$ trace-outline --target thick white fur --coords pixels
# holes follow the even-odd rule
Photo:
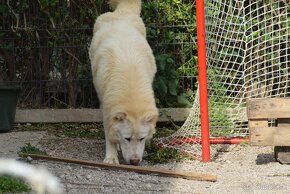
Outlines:
[[[21,178],[26,180],[31,184],[33,189],[39,194],[49,193],[54,194],[59,194],[63,192],[63,188],[58,179],[48,172],[46,169],[42,168],[37,168],[31,165],[11,159],[0,159],[0,174],[10,175],[13,176]]]
[[[109,163],[119,163],[117,155],[117,146],[120,145],[124,159],[127,163],[138,164],[142,159],[144,149],[145,141],[151,138],[155,130],[158,113],[155,103],[152,84],[156,71],[156,66],[154,57],[151,49],[146,40],[146,32],[144,23],[140,17],[141,5],[141,0],[111,0],[110,3],[115,12],[108,12],[98,17],[94,26],[94,34],[89,50],[94,84],[101,102],[106,140],[106,154],[104,162]]]

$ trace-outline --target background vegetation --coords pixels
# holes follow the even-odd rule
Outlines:
[[[92,27],[97,16],[109,10],[106,0],[90,0],[86,1],[78,0],[63,1],[57,0],[8,0],[0,5],[0,16],[2,24],[0,26],[0,82],[19,83],[22,87],[22,91],[19,106],[26,108],[45,108],[98,107],[98,101],[91,80],[90,64],[88,54],[88,48],[92,35]],[[190,0],[153,0],[155,1],[145,0],[143,4],[142,17],[147,27],[147,37],[155,55],[158,68],[158,72],[154,84],[156,99],[159,107],[179,107],[190,106],[190,98],[196,88],[196,59],[195,2]]]
[[[31,189],[25,182],[20,179],[9,176],[3,175],[1,175],[0,178],[0,192],[3,193],[16,193],[27,192],[31,191]]]

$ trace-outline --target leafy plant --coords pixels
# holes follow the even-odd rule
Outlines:
[[[195,10],[193,1],[181,0],[166,0],[164,1],[145,1],[143,4],[143,9],[142,16],[147,27],[147,38],[154,52],[158,69],[158,72],[155,79],[154,86],[158,105],[161,107],[191,107],[192,98],[188,95],[188,90],[192,91],[195,87],[192,83],[192,78],[196,83],[196,79],[192,77],[197,75],[196,65],[196,46],[192,43],[196,40],[195,21]],[[155,17],[151,18],[153,14]],[[185,75],[188,77],[181,77]]]
[[[95,130],[93,131],[85,129],[73,129],[75,130],[69,129],[69,130],[67,129],[63,131],[63,133],[65,136],[72,137],[89,138],[95,138],[99,140],[101,140],[105,139],[105,135],[103,130]]]
[[[31,188],[27,185],[21,180],[10,176],[4,175],[5,176],[0,176],[0,193],[14,193],[27,192],[31,191]]]
[[[147,155],[143,158],[147,161],[152,164],[165,163],[167,163],[171,161],[180,161],[188,159],[194,159],[194,157],[187,154],[182,153],[175,149],[169,148],[162,148],[155,144],[153,140],[147,144],[146,145],[145,149],[147,153]],[[154,134],[154,138],[158,138],[167,137],[173,134],[180,127],[176,126],[174,126],[169,128],[167,127],[157,128],[156,130],[156,134]]]
[[[196,159],[192,156],[190,156],[186,154],[184,154],[175,149],[171,148],[161,148],[156,145],[152,143],[153,144],[148,144],[145,149],[147,153],[147,156],[143,158],[145,159],[150,163],[154,164],[167,163],[171,161],[174,161],[179,162],[177,161]]]
[[[145,159],[150,163],[156,164],[157,163],[168,163],[168,162],[173,160],[176,161],[180,161],[181,159],[179,154],[177,150],[175,149],[163,148],[161,149],[157,147],[158,146],[152,144],[148,144],[145,149],[146,149],[148,155],[143,159]]]
[[[20,152],[23,153],[35,154],[40,155],[48,155],[47,152],[43,151],[38,148],[33,146],[29,143],[28,142],[25,146],[20,148]]]
[[[58,1],[59,0],[39,0],[39,2],[40,6],[44,8],[47,7],[51,7],[55,6]]]
[[[179,77],[175,69],[175,65],[174,61],[170,55],[165,54],[161,54],[156,56],[156,61],[158,65],[158,71],[155,79],[154,86],[155,92],[158,97],[157,101],[159,105],[159,106],[174,107],[182,107],[191,106],[191,104],[185,96],[185,95],[179,93]]]

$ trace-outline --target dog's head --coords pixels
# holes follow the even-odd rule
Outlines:
[[[127,163],[134,165],[138,165],[142,160],[143,155],[145,147],[145,141],[150,140],[155,132],[155,126],[157,121],[158,115],[157,110],[152,111],[147,111],[139,115],[133,115],[123,111],[114,114],[112,128],[111,126],[109,137],[111,138],[110,140],[120,145],[121,150],[124,158]]]

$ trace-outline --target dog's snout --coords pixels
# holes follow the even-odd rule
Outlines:
[[[140,160],[138,159],[130,159],[130,164],[133,165],[138,165],[140,162]]]

